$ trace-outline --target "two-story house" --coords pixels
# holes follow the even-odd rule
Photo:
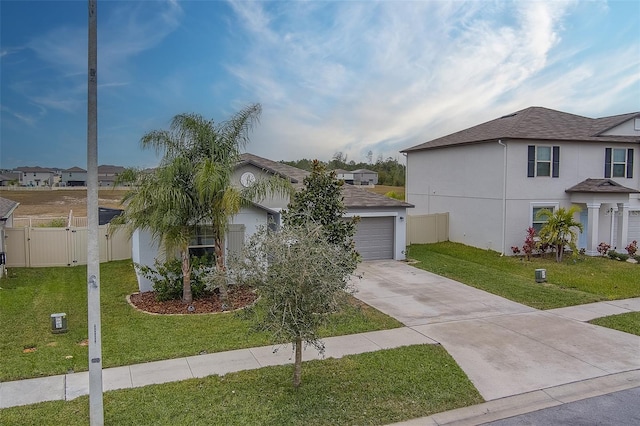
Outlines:
[[[87,171],[79,167],[76,166],[68,169],[62,170],[61,174],[61,178],[60,182],[61,186],[71,187],[82,186],[87,186]]]
[[[37,166],[33,167],[28,166],[24,167],[18,167],[13,171],[19,173],[19,183],[21,186],[36,187],[43,187],[52,186],[55,173],[53,170],[44,168]]]
[[[113,187],[115,182],[118,177],[125,169],[125,168],[121,166],[107,165],[99,165],[97,170],[98,178],[98,185],[101,187]]]
[[[342,180],[346,183],[352,185],[376,185],[378,182],[378,173],[367,169],[360,169],[351,171],[340,169],[333,170],[336,174],[337,179]]]
[[[582,209],[576,218],[585,227],[579,238],[579,247],[585,249],[587,254],[596,255],[599,242],[607,242],[620,252],[632,240],[640,240],[640,168],[636,157],[640,140],[640,112],[594,119],[540,107],[530,107],[470,128],[405,149],[407,160],[406,200],[415,205],[412,215],[449,212],[451,241],[511,254],[510,246],[522,246],[528,226],[539,229],[545,221],[536,215],[541,208],[554,209],[576,205]]]

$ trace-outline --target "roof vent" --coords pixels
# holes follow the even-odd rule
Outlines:
[[[506,115],[505,115],[499,118],[502,119],[516,116],[517,114],[518,113],[514,113]]]

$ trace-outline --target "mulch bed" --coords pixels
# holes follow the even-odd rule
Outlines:
[[[129,296],[130,303],[140,310],[151,313],[160,314],[193,314],[216,313],[224,312],[238,309],[246,307],[252,304],[256,301],[257,297],[256,293],[251,289],[246,287],[240,287],[229,290],[229,302],[231,306],[224,307],[221,299],[219,295],[215,293],[199,299],[195,300],[190,304],[183,303],[181,300],[160,301],[156,300],[155,292],[134,293]]]

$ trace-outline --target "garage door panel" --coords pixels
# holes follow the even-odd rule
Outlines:
[[[364,260],[392,259],[394,251],[394,217],[361,217],[357,227],[357,231],[354,240],[356,244],[356,249],[360,254]]]

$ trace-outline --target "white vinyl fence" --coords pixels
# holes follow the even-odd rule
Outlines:
[[[5,228],[6,267],[38,267],[87,265],[87,244],[88,232],[87,227],[52,228],[28,227]],[[110,236],[108,232],[108,225],[101,225],[99,229],[100,262],[106,262],[114,260],[122,260],[131,258],[131,243],[128,233],[121,228]]]
[[[424,244],[440,242],[449,240],[449,213],[437,213],[439,214],[417,215],[409,215],[407,223],[407,244]]]

